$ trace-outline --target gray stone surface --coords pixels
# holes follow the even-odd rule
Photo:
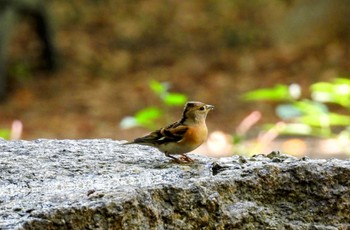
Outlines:
[[[25,141],[0,141],[0,229],[7,229],[350,229],[350,161],[300,159],[274,153],[267,156],[260,155],[250,158],[238,157],[215,159],[192,155],[196,162],[192,164],[176,164],[156,150],[149,147],[133,145],[123,146],[119,141],[105,140],[47,140]]]

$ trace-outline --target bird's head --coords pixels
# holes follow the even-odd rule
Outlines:
[[[198,123],[201,122],[205,122],[206,117],[209,111],[214,109],[214,106],[210,105],[200,102],[192,101],[190,101],[186,103],[185,106],[183,113],[182,121],[185,122],[194,122]]]

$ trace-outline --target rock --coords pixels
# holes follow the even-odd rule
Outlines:
[[[66,140],[0,141],[0,229],[7,229],[234,229],[350,229],[350,160],[326,160],[298,159],[275,152],[270,156],[258,155],[251,158],[234,156],[229,158],[216,159],[199,156],[193,156],[195,164],[176,164],[157,150],[150,147],[134,145],[121,145],[120,141],[104,140]]]

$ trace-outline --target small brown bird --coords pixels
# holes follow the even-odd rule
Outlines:
[[[138,138],[131,142],[125,144],[137,144],[146,145],[158,148],[161,151],[165,153],[165,155],[175,160],[180,163],[184,161],[191,162],[194,160],[184,154],[187,153],[197,148],[207,139],[208,133],[207,127],[205,122],[208,112],[214,108],[214,106],[205,104],[205,103],[193,101],[190,101],[186,103],[181,120],[173,123],[163,128],[157,130],[143,137]],[[171,155],[181,155],[180,160]]]

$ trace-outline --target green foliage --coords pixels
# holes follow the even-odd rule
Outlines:
[[[289,87],[288,86],[279,84],[272,88],[267,88],[255,90],[248,92],[244,94],[244,99],[247,100],[272,100],[276,101],[292,99],[291,98],[289,91]]]
[[[167,95],[163,99],[165,103],[166,104],[170,106],[180,106],[184,105],[184,104],[187,100],[187,96],[184,95],[179,93],[171,93]]]
[[[9,129],[0,129],[0,138],[2,138],[8,140],[10,137],[10,133],[11,133]]]
[[[325,103],[334,103],[347,108],[350,109],[350,81],[349,79],[341,78],[337,78],[330,82],[322,82],[316,83],[311,86],[312,93],[311,98],[312,96],[313,100]]]
[[[187,96],[183,94],[179,93],[172,93],[168,91],[170,87],[169,88],[169,83],[165,82],[164,83],[153,80],[148,84],[153,93],[158,97],[159,97],[162,102],[162,107],[147,107],[138,111],[134,116],[128,116],[122,119],[119,125],[123,128],[142,127],[149,129],[155,129],[156,127],[157,121],[164,117],[164,116],[170,107],[179,106],[183,106],[187,100]]]
[[[289,86],[285,85],[276,85],[275,87],[255,90],[244,94],[244,99],[246,100],[263,101],[268,100],[281,102],[276,108],[276,114],[285,123],[284,127],[281,131],[281,134],[311,135],[321,137],[333,137],[339,134],[333,131],[333,127],[344,127],[342,133],[349,132],[350,128],[350,114],[342,114],[335,112],[331,112],[328,104],[332,103],[345,110],[350,113],[350,80],[343,78],[336,78],[330,82],[319,82],[315,83],[310,86],[311,95],[310,99],[306,98],[300,98],[300,87],[294,84]]]
[[[169,87],[169,84],[165,82],[166,83],[162,83],[155,80],[151,80],[149,84],[150,89],[157,95],[160,96],[165,95]]]
[[[148,107],[146,108],[141,110],[136,113],[134,117],[135,119],[136,124],[146,127],[152,127],[153,125],[154,120],[158,119],[162,114],[161,110],[155,107]]]
[[[187,100],[187,96],[183,94],[179,93],[172,93],[168,91],[169,87],[169,85],[167,82],[163,83],[153,80],[152,80],[149,85],[152,91],[158,96],[159,96],[162,101],[168,106],[182,106]]]

